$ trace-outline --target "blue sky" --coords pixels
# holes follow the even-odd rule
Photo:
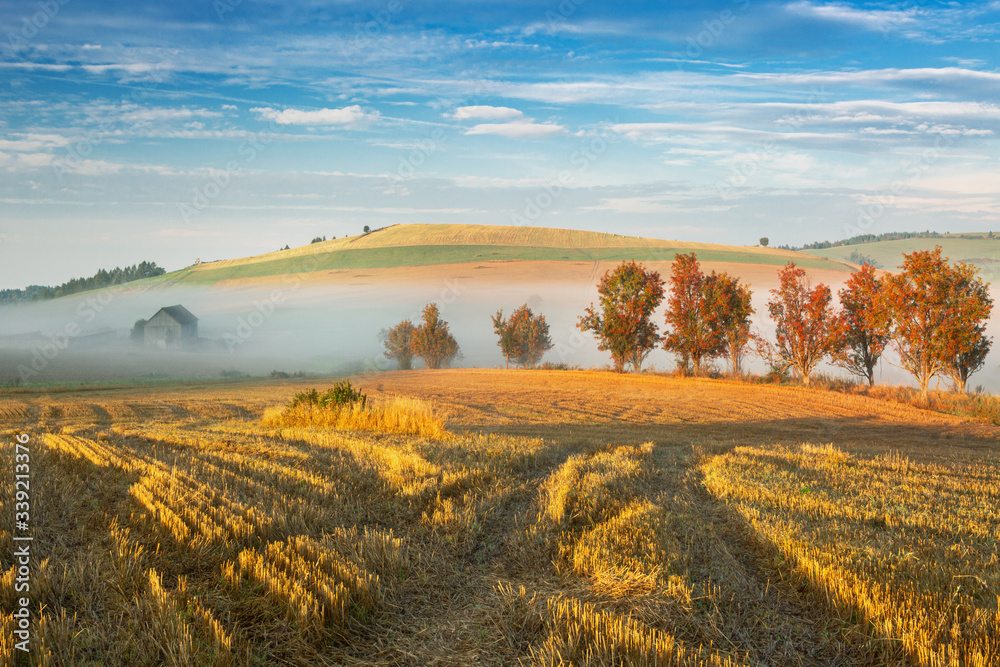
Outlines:
[[[208,0],[164,3],[49,0],[0,4],[0,287],[55,283],[148,258],[171,270],[202,260],[242,256],[395,223],[430,222],[540,225],[723,243],[752,244],[765,235],[775,246],[897,230],[1000,231],[1000,68],[1000,1],[965,3],[685,2],[681,3],[511,2]]]

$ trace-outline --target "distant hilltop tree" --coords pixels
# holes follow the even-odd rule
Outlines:
[[[660,342],[657,325],[651,321],[652,314],[664,299],[664,285],[657,271],[645,271],[642,265],[631,260],[605,273],[599,285],[600,305],[597,309],[592,302],[580,318],[577,325],[582,332],[592,331],[597,338],[599,350],[611,352],[615,370],[620,373],[625,371],[626,364],[630,364],[636,372],[640,371],[644,359]]]
[[[491,317],[495,331],[499,338],[498,345],[508,363],[512,362],[523,367],[535,366],[547,351],[554,346],[549,335],[549,327],[543,315],[534,315],[526,303],[513,312],[509,318],[504,318],[502,308],[496,315]]]
[[[371,231],[370,226],[366,225],[363,228],[363,233],[366,234],[370,233]]]
[[[767,247],[769,243],[769,239],[766,237],[761,237],[759,240],[759,244],[763,247]]]

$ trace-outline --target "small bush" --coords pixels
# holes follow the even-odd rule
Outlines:
[[[335,385],[322,394],[313,388],[295,395],[289,403],[288,408],[294,408],[301,406],[309,407],[313,406],[321,408],[359,405],[361,409],[365,409],[367,402],[367,396],[358,390],[352,388],[348,379]]]
[[[581,366],[577,365],[572,365],[562,362],[558,363],[552,362],[544,362],[537,367],[539,370],[557,370],[562,371],[577,370],[581,370]]]

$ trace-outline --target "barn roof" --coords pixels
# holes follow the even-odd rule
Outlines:
[[[198,321],[198,318],[195,316],[183,306],[179,304],[167,307],[163,307],[152,317],[156,317],[161,311],[167,314],[180,324],[185,325],[192,324]]]

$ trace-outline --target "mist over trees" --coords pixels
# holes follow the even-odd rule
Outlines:
[[[792,367],[798,372],[805,386],[809,386],[811,375],[816,366],[826,358],[835,356],[844,345],[843,323],[832,307],[832,293],[828,286],[821,284],[812,287],[807,280],[805,271],[790,261],[779,273],[780,287],[771,291],[773,298],[767,302],[769,313],[775,322],[777,343],[773,353],[769,354],[772,365],[782,372]]]
[[[414,356],[422,358],[429,369],[447,368],[450,364],[460,353],[459,346],[449,330],[448,323],[440,318],[440,312],[436,303],[429,303],[422,312],[422,323],[413,330],[411,341],[411,350]]]
[[[549,327],[543,315],[534,315],[527,303],[513,312],[509,318],[504,318],[502,308],[496,315],[491,317],[495,332],[499,339],[498,344],[508,364],[512,362],[523,367],[535,366],[547,351],[554,346],[549,335]]]
[[[407,319],[388,330],[384,329],[379,333],[379,338],[385,347],[384,357],[397,361],[399,370],[408,370],[412,369],[413,349],[413,337],[414,327],[411,321]]]
[[[611,352],[615,370],[624,373],[626,364],[630,364],[635,372],[640,371],[643,360],[661,341],[656,324],[651,321],[651,316],[663,300],[664,286],[658,272],[645,270],[642,266],[634,261],[624,262],[612,271],[606,272],[599,285],[600,305],[596,310],[593,303],[586,309],[577,326],[583,332],[592,331],[598,339],[599,350]]]
[[[964,393],[969,375],[980,369],[991,346],[991,340],[985,336],[985,323],[992,310],[993,302],[983,281],[976,276],[978,269],[962,262],[953,268],[941,254],[941,247],[932,251],[919,251],[904,255],[903,272],[886,277],[885,298],[892,317],[892,344],[900,359],[902,366],[915,377],[925,398],[930,380],[938,374],[943,374],[952,379],[956,390]]]

